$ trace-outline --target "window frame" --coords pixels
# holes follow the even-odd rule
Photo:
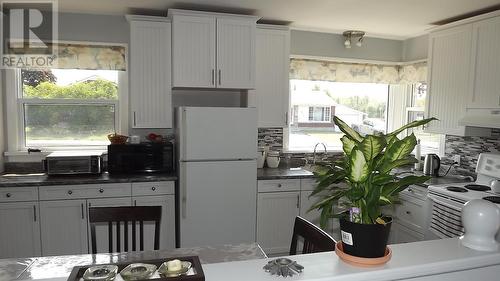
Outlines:
[[[23,98],[23,91],[21,75],[21,69],[10,69],[5,71],[6,101],[7,144],[8,150],[5,154],[7,156],[19,156],[26,155],[28,148],[38,148],[45,152],[49,152],[65,150],[85,150],[96,151],[94,150],[105,151],[108,145],[97,145],[87,146],[73,145],[38,147],[26,147],[25,133],[24,104],[86,104],[114,105],[115,109],[115,130],[123,134],[128,134],[128,76],[127,71],[118,71],[118,100],[87,100],[83,103],[81,99],[52,99],[48,100]]]

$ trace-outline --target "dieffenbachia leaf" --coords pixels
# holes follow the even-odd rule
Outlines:
[[[346,123],[336,116],[334,116],[334,121],[335,125],[337,125],[342,132],[351,139],[357,142],[361,142],[363,139],[360,134],[346,124]]]
[[[362,152],[366,160],[366,161],[370,161],[375,158],[378,154],[382,152],[385,147],[386,143],[385,138],[380,136],[369,135],[364,138],[362,142],[357,145],[357,146]]]
[[[351,151],[350,160],[349,158],[350,164],[350,171],[349,175],[348,175],[351,182],[357,183],[365,181],[368,177],[370,173],[369,167],[367,162],[362,151],[357,148],[355,148]]]
[[[401,140],[396,141],[391,145],[389,145],[384,155],[384,165],[388,163],[388,162],[392,162],[397,160],[406,158],[413,150],[417,142],[416,138],[414,134],[410,134],[412,135],[408,136]]]
[[[407,129],[416,127],[424,125],[434,120],[438,120],[439,119],[432,117],[434,118],[430,118],[419,120],[414,121],[388,134],[388,136],[393,136],[397,135]]]
[[[345,135],[340,139],[343,144],[343,150],[347,156],[348,155],[349,155],[354,147],[356,147],[356,142]]]
[[[387,184],[382,188],[381,192],[381,196],[383,196],[388,197],[396,194],[405,189],[410,185],[417,184],[421,184],[425,182],[431,178],[432,177],[426,176],[415,176],[411,175],[402,178],[394,182]]]

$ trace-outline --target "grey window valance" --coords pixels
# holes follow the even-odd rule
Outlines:
[[[421,62],[405,65],[390,65],[340,62],[317,60],[292,58],[290,62],[290,79],[311,80],[316,80],[338,82],[369,83],[400,84],[407,84],[421,82],[425,82],[427,75],[427,62]]]

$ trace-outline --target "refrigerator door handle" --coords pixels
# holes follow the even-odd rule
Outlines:
[[[180,187],[180,196],[181,212],[182,218],[186,218],[186,211],[187,191],[186,184],[184,183],[182,183]]]

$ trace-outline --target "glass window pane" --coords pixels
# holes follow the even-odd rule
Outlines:
[[[437,134],[425,133],[421,125],[420,127],[408,129],[408,134],[413,133],[418,140],[419,138],[421,145],[421,153],[424,154],[433,153],[438,154],[440,146],[441,139],[441,135]],[[424,112],[418,111],[409,111],[408,114],[408,123],[416,120],[420,120],[424,119]]]
[[[343,120],[349,125],[355,128],[363,134],[372,134],[380,132],[386,132],[386,115],[388,95],[388,85],[371,83],[347,83],[323,81],[299,80],[291,79],[291,105],[293,112],[290,128],[289,145],[289,150],[311,150],[317,142],[324,142],[330,150],[340,150],[342,133],[334,126],[332,116],[337,116]]]
[[[36,70],[22,69],[21,75],[23,86],[23,98],[52,99],[95,99],[118,100],[118,71],[106,70],[90,70],[68,69],[58,69]]]
[[[109,144],[107,134],[115,132],[115,110],[114,105],[95,105],[89,104],[85,105],[79,104],[64,105],[44,104],[24,104],[25,133],[25,141],[27,147],[53,146],[92,145],[105,145]]]

